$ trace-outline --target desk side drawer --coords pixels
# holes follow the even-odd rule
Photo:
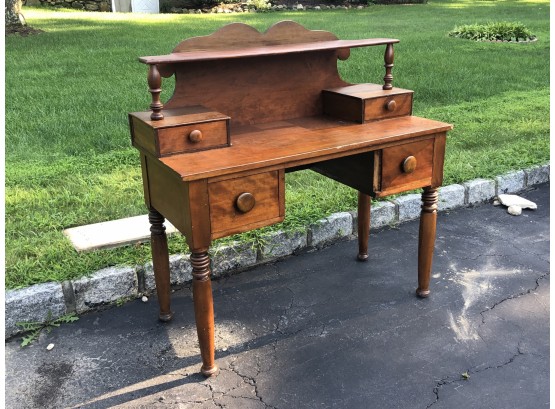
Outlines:
[[[264,226],[274,224],[283,220],[284,216],[284,170],[279,170],[219,181],[208,184],[210,215],[212,234],[213,239],[247,231]]]
[[[433,137],[428,139],[403,144],[386,148],[375,153],[375,166],[377,167],[375,174],[374,189],[378,197],[384,196],[431,185],[432,181],[434,156],[434,143],[435,139]]]

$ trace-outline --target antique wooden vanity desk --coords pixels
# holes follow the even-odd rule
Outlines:
[[[169,260],[164,223],[166,217],[185,236],[192,254],[194,308],[202,359],[202,372],[206,377],[216,374],[218,369],[214,359],[214,319],[208,250],[212,240],[280,222],[285,216],[285,172],[309,168],[359,191],[358,212],[359,260],[367,260],[370,222],[370,197],[379,197],[423,187],[418,254],[418,296],[428,296],[436,226],[437,190],[442,181],[446,132],[453,127],[448,124],[412,116],[412,91],[392,87],[393,47],[395,39],[338,40],[331,32],[308,30],[290,20],[275,24],[263,34],[245,24],[230,24],[209,36],[190,38],[178,44],[171,54],[139,58],[149,66],[148,85],[152,96],[151,111],[129,114],[132,142],[140,151],[146,205],[150,208],[152,252],[161,321],[171,320]],[[337,59],[348,59],[351,47],[386,45],[384,84],[347,84],[337,73]],[[176,76],[175,92],[164,107],[160,100],[161,77]]]

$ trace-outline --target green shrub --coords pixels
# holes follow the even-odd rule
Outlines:
[[[484,24],[479,24],[463,25],[455,27],[449,34],[449,36],[473,40],[476,41],[509,41],[513,42],[534,40],[536,36],[532,34],[528,28],[521,23],[515,22],[491,22]]]
[[[247,0],[247,4],[250,8],[254,8],[259,11],[269,10],[271,7],[271,3],[267,0]]]

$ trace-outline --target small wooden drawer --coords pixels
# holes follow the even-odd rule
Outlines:
[[[376,170],[374,174],[374,189],[377,197],[384,196],[431,185],[432,181],[434,149],[434,138],[427,139],[386,148],[375,153],[374,164]]]
[[[389,90],[383,90],[381,85],[373,84],[358,84],[355,85],[332,89],[324,90],[323,95],[324,113],[339,119],[361,123],[402,116],[411,115],[412,111],[412,99],[413,91],[396,88]]]
[[[213,239],[250,230],[282,221],[284,217],[284,170],[268,172],[214,182],[208,184],[210,215],[212,235]]]
[[[129,114],[131,129],[132,144],[158,157],[163,157],[183,153],[230,146],[229,123],[229,117],[201,106],[193,106],[184,108],[164,110],[164,119],[156,121],[150,120],[150,112],[141,112]]]

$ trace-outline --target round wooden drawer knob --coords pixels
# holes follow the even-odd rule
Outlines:
[[[236,206],[238,210],[244,213],[246,213],[253,209],[253,206],[254,208],[256,202],[254,197],[251,193],[245,192],[246,193],[241,193],[236,200]]]
[[[203,135],[201,131],[199,130],[194,130],[190,132],[189,136],[189,140],[194,143],[197,143],[203,140]]]
[[[413,172],[416,168],[417,164],[417,159],[413,156],[409,156],[403,161],[402,166],[403,172],[409,174]]]
[[[396,110],[397,105],[395,101],[396,100],[392,100],[386,103],[386,107],[387,111],[388,111],[392,112]]]

